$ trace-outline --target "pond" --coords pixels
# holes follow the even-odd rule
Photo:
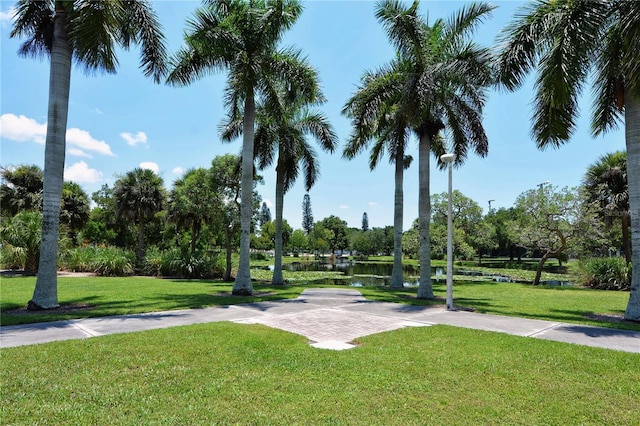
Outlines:
[[[290,271],[334,271],[341,272],[345,278],[333,278],[324,280],[326,283],[348,285],[353,287],[374,286],[389,286],[393,268],[393,264],[389,263],[365,263],[347,260],[338,260],[334,262],[294,262],[283,265],[283,270]],[[419,278],[419,267],[412,265],[403,265],[403,279],[405,287],[417,287]],[[442,268],[432,268],[432,274],[444,279],[444,272]],[[269,267],[273,270],[273,264]]]

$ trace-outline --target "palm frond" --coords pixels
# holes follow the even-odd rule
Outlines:
[[[19,54],[23,56],[39,57],[44,56],[49,54],[51,49],[53,36],[53,19],[55,11],[53,0],[45,1],[20,0],[16,5],[13,27],[10,33],[10,38],[24,38],[26,39],[19,49]]]

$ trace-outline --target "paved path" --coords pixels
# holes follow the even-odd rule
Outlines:
[[[108,334],[139,331],[183,325],[221,321],[229,321],[246,324],[262,324],[306,336],[314,347],[338,350],[352,348],[352,341],[359,337],[409,326],[427,326],[442,324],[576,344],[640,353],[640,332],[604,328],[461,311],[446,311],[442,306],[415,306],[392,303],[367,301],[356,289],[307,289],[296,299],[205,308],[108,317],[104,317],[0,327],[0,347],[4,348],[62,340],[88,338]]]

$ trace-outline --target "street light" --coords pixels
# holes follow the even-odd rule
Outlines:
[[[492,200],[488,200],[489,213],[491,213],[491,203],[497,200],[493,199],[490,199]]]
[[[552,182],[548,181],[543,181],[545,182],[542,182],[538,184],[537,185],[540,190],[544,187],[544,185],[550,184]]]
[[[444,163],[448,164],[448,205],[447,228],[447,264],[446,287],[446,306],[447,310],[454,310],[453,301],[453,243],[452,220],[452,164],[455,158],[455,154],[451,153],[448,153],[440,156],[440,160]]]

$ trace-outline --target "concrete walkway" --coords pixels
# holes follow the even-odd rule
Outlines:
[[[4,348],[63,340],[87,338],[115,333],[132,332],[183,325],[221,321],[229,321],[245,324],[262,324],[308,337],[313,347],[338,350],[354,347],[351,342],[359,337],[409,326],[427,326],[441,324],[590,346],[636,353],[640,353],[640,332],[493,315],[462,311],[446,311],[442,306],[415,306],[392,303],[367,301],[356,289],[307,289],[296,299],[205,308],[74,320],[0,327],[0,347]]]

